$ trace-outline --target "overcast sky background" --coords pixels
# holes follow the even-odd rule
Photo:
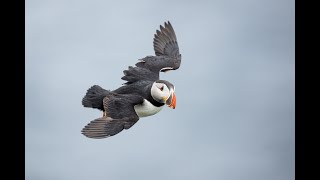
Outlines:
[[[27,180],[107,180],[139,180],[143,179],[158,180],[175,180],[179,179],[192,180],[290,180],[294,179],[294,119],[295,69],[294,52],[294,0],[228,0],[204,1],[138,0],[134,1],[80,0],[26,0],[26,75],[26,127],[25,175]],[[169,19],[176,32],[182,58],[181,68],[176,71],[161,74],[161,78],[171,82],[176,86],[177,106],[175,110],[164,107],[161,112],[153,116],[141,119],[130,129],[110,138],[97,140],[87,138],[80,133],[81,129],[92,120],[102,115],[101,111],[82,107],[81,101],[88,88],[95,84],[111,90],[118,88],[124,81],[120,79],[128,66],[136,63],[139,58],[154,54],[152,43],[155,30]]]

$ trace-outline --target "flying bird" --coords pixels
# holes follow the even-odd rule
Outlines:
[[[90,138],[104,138],[116,135],[124,129],[130,129],[140,118],[153,115],[157,113],[166,105],[171,108],[175,109],[176,105],[176,98],[174,85],[168,81],[159,79],[160,72],[165,72],[178,69],[181,63],[181,55],[179,52],[178,42],[173,27],[169,21],[164,23],[164,26],[160,25],[160,30],[156,30],[153,41],[155,56],[147,56],[139,60],[139,62],[135,64],[135,67],[129,66],[128,69],[123,71],[124,75],[121,79],[127,81],[120,87],[112,91],[104,89],[98,85],[94,85],[89,88],[82,100],[82,105],[85,107],[98,109],[102,111],[102,117],[93,120],[82,129],[82,134]]]

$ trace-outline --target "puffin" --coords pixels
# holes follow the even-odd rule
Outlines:
[[[88,123],[81,131],[83,135],[89,138],[99,139],[113,136],[121,132],[122,130],[130,128],[141,118],[158,114],[165,105],[173,109],[176,107],[176,103],[175,86],[167,80],[163,80],[159,78],[160,72],[166,72],[178,69],[181,63],[181,55],[179,52],[179,48],[176,35],[170,21],[164,22],[164,26],[160,25],[160,30],[156,30],[153,40],[153,47],[155,52],[155,56],[147,56],[138,60],[134,67],[129,65],[128,69],[123,71],[124,75],[121,79],[125,81],[119,89],[111,90],[107,90],[98,85],[94,85],[89,88],[82,100],[82,105],[87,108],[97,109],[102,111],[102,117],[97,118]]]

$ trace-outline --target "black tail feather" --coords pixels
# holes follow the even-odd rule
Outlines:
[[[104,89],[97,85],[94,85],[88,89],[86,95],[83,97],[82,101],[82,105],[85,107],[97,108],[98,109],[103,110],[103,98],[109,94],[110,94],[110,91]]]

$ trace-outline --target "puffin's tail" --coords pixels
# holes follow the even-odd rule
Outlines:
[[[88,89],[86,94],[83,98],[82,100],[82,104],[84,107],[88,107],[95,108],[102,110],[104,109],[103,106],[103,98],[111,93],[110,91],[104,89],[97,85],[94,85]]]

